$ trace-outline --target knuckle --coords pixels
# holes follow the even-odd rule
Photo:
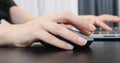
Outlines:
[[[62,14],[65,16],[69,16],[74,15],[72,12],[68,11],[67,11]]]
[[[92,17],[97,17],[94,15],[89,15]]]
[[[64,30],[64,28],[60,26],[54,26],[54,30],[57,32],[58,31],[59,32]]]
[[[97,19],[97,16],[93,15],[91,15],[92,20],[93,19]]]
[[[68,14],[72,14],[72,12],[70,11],[66,11],[63,13]]]
[[[55,38],[51,37],[47,39],[49,42],[55,42],[57,40]]]
[[[103,14],[99,16],[105,16],[109,14]]]

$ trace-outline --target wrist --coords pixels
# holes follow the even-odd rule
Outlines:
[[[7,44],[12,45],[13,45],[14,39],[15,41],[18,37],[17,36],[17,34],[23,33],[20,31],[22,31],[22,27],[25,27],[23,26],[22,25],[22,24],[19,25],[0,25],[0,33],[1,31],[0,36],[0,46],[3,45],[9,45]]]
[[[13,25],[0,25],[0,46],[9,44],[9,40],[7,38],[7,34],[9,33],[8,29]]]

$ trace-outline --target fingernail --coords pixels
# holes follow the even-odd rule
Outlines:
[[[111,28],[108,29],[109,33],[110,32],[114,30]]]
[[[67,46],[67,49],[71,49],[71,50],[75,47],[71,46],[73,45],[67,44],[66,48]]]
[[[116,16],[116,18],[119,22],[120,18]]]
[[[96,28],[94,25],[90,24],[89,25],[89,29],[93,31],[97,29]]]
[[[87,42],[88,41],[82,38],[79,38],[80,43],[78,43],[82,46],[86,45]]]

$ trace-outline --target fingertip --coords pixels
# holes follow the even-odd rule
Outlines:
[[[66,47],[67,50],[71,50],[75,47],[69,44],[67,44]]]
[[[90,24],[89,25],[89,29],[92,31],[96,30],[96,27],[94,25]]]
[[[108,28],[107,31],[112,32],[114,30],[112,28]]]
[[[116,20],[119,21],[120,21],[120,17],[116,16]]]
[[[93,33],[91,32],[86,33],[87,36],[89,36]]]
[[[120,17],[118,17],[117,20],[118,21],[120,22]]]
[[[86,39],[80,38],[79,37],[79,42],[80,40],[79,45],[82,46],[86,45],[87,41]]]
[[[105,30],[109,32],[112,32],[114,30],[110,27],[105,27],[107,28],[102,28]]]

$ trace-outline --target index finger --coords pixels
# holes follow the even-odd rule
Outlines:
[[[102,15],[98,17],[101,21],[106,22],[120,22],[120,18],[117,16],[109,15],[105,14],[107,15]]]
[[[97,28],[95,26],[87,21],[83,20],[80,20],[79,16],[71,13],[71,15],[69,12],[69,15],[66,15],[65,18],[70,24],[74,26],[78,29],[80,30],[81,28],[85,29],[89,31],[93,31]]]

